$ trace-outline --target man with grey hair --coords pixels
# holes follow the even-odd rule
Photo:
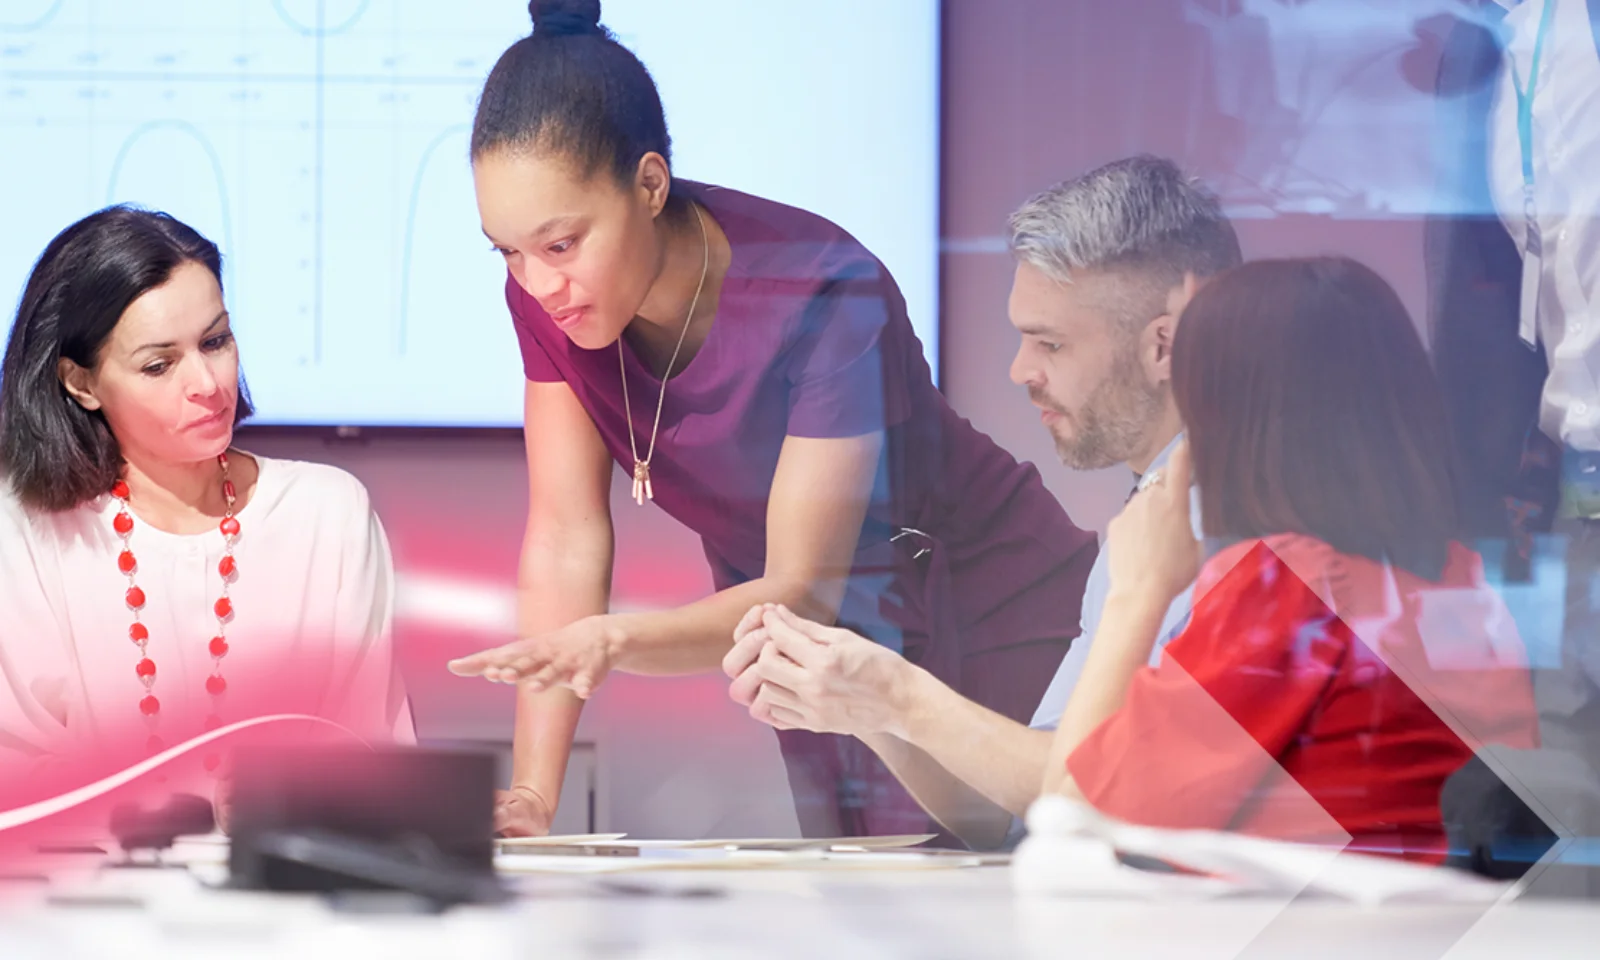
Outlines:
[[[1030,198],[1010,219],[1010,246],[1017,263],[1009,304],[1010,321],[1022,336],[1010,378],[1027,389],[1065,464],[1075,469],[1097,469],[1123,462],[1146,481],[1155,478],[1182,432],[1170,389],[1171,346],[1178,316],[1201,282],[1241,262],[1239,244],[1215,197],[1167,160],[1140,155],[1112,163]],[[1101,550],[1085,588],[1081,629],[1028,728],[970,701],[891,650],[842,629],[824,627],[772,606],[754,608],[741,623],[723,667],[735,679],[729,694],[759,719],[779,727],[769,707],[775,697],[810,730],[858,736],[873,749],[923,806],[946,828],[976,849],[1000,845],[1041,789],[1055,728],[1087,654],[1110,588],[1106,553]],[[1156,652],[1188,615],[1187,593],[1169,609]]]
[[[1066,466],[1086,470],[1126,463],[1139,484],[1157,478],[1183,429],[1169,387],[1172,342],[1178,317],[1201,282],[1241,263],[1238,240],[1215,197],[1165,159],[1139,156],[1113,163],[1033,197],[1010,218],[1010,245],[1018,262],[1010,300],[1010,316],[1023,341],[1011,369],[1012,381],[1026,387]],[[1075,642],[1045,693],[1031,726],[1048,732],[1056,726],[1087,655],[1089,642]],[[1086,584],[1079,641],[1093,639],[1109,589],[1108,554],[1101,550]],[[1190,596],[1186,591],[1169,610],[1153,657],[1187,617]]]

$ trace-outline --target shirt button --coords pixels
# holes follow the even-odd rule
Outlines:
[[[1588,405],[1582,401],[1578,401],[1573,404],[1572,411],[1577,417],[1586,417],[1588,413]]]

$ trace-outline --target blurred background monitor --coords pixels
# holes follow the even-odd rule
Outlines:
[[[505,268],[480,231],[466,154],[479,87],[502,50],[532,29],[522,0],[118,0],[7,0],[0,8],[0,252],[0,296],[9,322],[27,273],[50,237],[74,220],[109,203],[130,202],[170,212],[214,240],[224,252],[226,293],[261,424],[337,426],[513,426],[521,424],[522,369],[504,296]],[[679,176],[750,192],[818,212],[857,235],[895,274],[932,365],[937,370],[939,7],[937,0],[809,0],[805,3],[734,0],[605,0],[602,19],[650,68],[663,95]]]

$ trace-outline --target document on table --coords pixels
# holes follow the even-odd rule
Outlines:
[[[786,850],[737,850],[701,848],[645,848],[630,856],[589,856],[542,855],[537,852],[498,855],[494,860],[497,871],[507,874],[555,873],[598,874],[646,871],[802,870],[807,871],[941,870],[976,867],[1007,860],[1003,857],[928,851],[832,851],[816,849]]]
[[[814,870],[947,869],[1006,862],[1008,857],[985,856],[958,851],[913,849],[934,838],[932,834],[888,836],[788,839],[766,838],[717,838],[690,840],[621,839],[575,844],[561,849],[533,846],[504,851],[496,860],[496,868],[506,873],[603,873],[657,870],[718,870],[791,869]],[[593,850],[593,856],[573,856]]]
[[[533,837],[496,838],[497,845],[503,849],[515,849],[605,844],[613,843],[626,837],[626,833],[597,833],[577,835],[556,835]]]
[[[673,840],[631,840],[626,843],[642,849],[699,849],[793,851],[814,850],[844,852],[904,849],[917,847],[933,839],[935,834],[819,838],[768,838]]]
[[[1362,853],[1333,846],[1279,841],[1223,831],[1166,829],[1136,825],[1105,816],[1084,804],[1053,796],[1039,799],[1029,814],[1030,833],[1013,860],[1013,882],[1020,893],[1051,895],[1160,898],[1204,897],[1249,894],[1327,897],[1369,905],[1400,902],[1429,903],[1493,903],[1513,892],[1513,885],[1485,880],[1458,870]],[[1129,865],[1129,858],[1166,866],[1166,872]]]

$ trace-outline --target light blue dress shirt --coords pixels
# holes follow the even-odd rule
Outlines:
[[[1080,634],[1069,650],[1050,683],[1030,724],[1033,729],[1052,730],[1056,728],[1085,663],[1091,643],[1097,630],[1110,589],[1109,551],[1103,543],[1088,577],[1081,607]],[[1164,618],[1150,660],[1152,666],[1157,664],[1164,646],[1186,625],[1191,607],[1193,584],[1173,601]],[[1191,520],[1196,539],[1203,539],[1198,491],[1191,488]],[[1182,437],[1181,433],[1158,456],[1151,465],[1152,470],[1164,467]]]

